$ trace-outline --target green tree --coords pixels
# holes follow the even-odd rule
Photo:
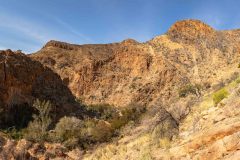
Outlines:
[[[33,115],[33,121],[29,123],[27,129],[26,128],[25,138],[34,141],[41,142],[45,140],[46,140],[48,132],[47,134],[47,132],[48,128],[52,121],[50,116],[50,112],[52,108],[50,101],[41,101],[38,99],[34,101],[33,106],[37,111],[39,113]]]

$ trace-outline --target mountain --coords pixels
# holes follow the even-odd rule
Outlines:
[[[184,20],[174,24],[165,35],[158,36],[147,42],[141,43],[131,39],[127,39],[120,43],[89,45],[76,45],[55,41],[50,41],[39,51],[29,56],[49,67],[54,71],[59,74],[65,83],[76,97],[83,99],[87,104],[98,103],[107,103],[122,106],[132,103],[142,103],[148,105],[154,104],[159,97],[164,100],[168,100],[176,96],[175,91],[182,85],[189,83],[198,83],[205,84],[212,87],[219,81],[226,78],[226,74],[231,74],[229,68],[235,68],[231,72],[236,71],[239,60],[239,39],[240,30],[226,31],[217,31],[205,24],[197,20]]]
[[[238,159],[240,146],[240,118],[240,113],[238,108],[240,100],[239,96],[240,78],[240,30],[229,30],[219,31],[198,20],[184,20],[174,23],[166,33],[143,43],[138,42],[132,39],[128,39],[118,43],[104,44],[93,44],[79,45],[51,40],[38,52],[28,55],[3,50],[2,55],[9,54],[13,57],[12,64],[13,71],[9,73],[18,80],[10,80],[8,85],[0,86],[7,88],[15,88],[23,87],[13,92],[19,94],[8,94],[2,91],[0,97],[5,107],[12,103],[5,97],[11,95],[18,104],[27,103],[25,99],[30,100],[37,98],[50,100],[58,106],[59,110],[69,114],[77,112],[84,114],[82,110],[75,105],[65,105],[70,103],[74,104],[74,97],[87,106],[103,104],[108,104],[118,109],[124,108],[132,105],[146,106],[146,112],[140,115],[137,122],[131,121],[125,126],[118,129],[117,134],[110,140],[83,151],[80,149],[66,150],[59,144],[43,143],[44,152],[40,154],[41,148],[39,144],[28,145],[24,140],[12,143],[7,139],[2,140],[3,151],[8,151],[10,146],[16,147],[14,153],[18,151],[20,146],[33,157],[47,157],[49,152],[56,157],[68,159],[100,159],[104,160],[115,159],[194,159]],[[3,65],[1,73],[3,84],[9,81],[4,80],[10,74],[6,72],[7,65]],[[100,121],[106,126],[111,126],[110,122]],[[14,66],[19,63],[23,67]],[[100,128],[101,132],[105,132],[104,128]],[[6,64],[3,57],[2,64]],[[69,110],[70,106],[74,108]],[[118,115],[122,116],[120,111]]]
[[[218,31],[203,22],[196,20],[183,20],[172,25],[166,34],[158,36],[144,43],[140,43],[132,39],[128,39],[119,43],[103,44],[75,45],[57,41],[50,41],[39,51],[29,56],[33,59],[38,61],[47,66],[60,75],[65,84],[69,87],[73,94],[87,104],[91,104],[108,103],[120,107],[138,103],[148,106],[148,112],[145,117],[137,127],[122,132],[123,138],[118,139],[116,143],[104,145],[95,150],[92,154],[86,156],[86,159],[138,159],[145,156],[151,159],[187,159],[198,158],[203,159],[207,157],[211,159],[232,157],[237,157],[238,153],[237,151],[238,145],[233,142],[238,139],[239,127],[239,114],[232,102],[234,98],[239,99],[234,96],[237,89],[232,87],[228,87],[232,96],[226,100],[226,107],[222,108],[218,105],[215,109],[212,97],[216,91],[222,88],[226,84],[232,84],[239,74],[240,30],[234,30]],[[230,149],[228,146],[221,145],[221,140],[230,146],[236,145]],[[231,108],[235,111],[230,114],[226,114]],[[165,147],[161,146],[168,146],[167,149],[157,149]],[[156,147],[156,142],[160,147]],[[171,142],[167,142],[170,138]]]

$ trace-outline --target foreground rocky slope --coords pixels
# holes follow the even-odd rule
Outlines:
[[[239,81],[234,81],[225,87],[228,92],[230,93],[228,97],[222,100],[218,105],[214,105],[212,96],[216,93],[207,93],[191,106],[191,111],[188,115],[179,125],[179,133],[171,142],[160,136],[156,137],[156,130],[152,130],[138,134],[134,133],[135,129],[114,143],[102,145],[92,153],[85,156],[84,159],[106,160],[109,159],[152,159],[163,160],[176,159],[187,160],[196,159],[205,160],[209,159],[214,160],[218,159],[239,160],[240,151],[240,114],[239,105],[240,99],[239,94],[240,88]],[[150,124],[148,123],[143,127],[147,128]],[[164,127],[159,134],[164,131]],[[169,129],[166,126],[165,124],[165,129]]]
[[[209,100],[210,96],[209,95],[203,98],[204,100],[200,103],[195,106],[192,111],[180,126],[180,135],[179,140],[174,143],[172,148],[169,149],[169,154],[176,159],[239,159],[240,153],[240,113],[239,106],[240,100],[239,95],[240,87],[238,84],[232,87],[228,87],[228,89],[231,93],[228,97],[215,107],[211,100]]]
[[[121,138],[116,139],[112,142],[100,145],[94,150],[85,153],[80,149],[69,150],[60,144],[55,144],[45,143],[42,145],[29,142],[25,140],[21,140],[17,142],[13,140],[7,140],[6,135],[0,135],[0,151],[1,149],[0,156],[3,159],[10,159],[14,157],[17,157],[21,159],[44,159],[48,158],[57,159],[72,159],[76,160],[85,159],[103,160],[116,159],[123,160],[127,159],[131,160],[138,159],[155,159],[159,160],[178,159],[186,160],[195,159],[200,159],[202,160],[209,159],[213,160],[218,159],[235,160],[239,159],[240,141],[240,112],[239,108],[240,98],[240,78],[223,87],[229,92],[229,96],[222,100],[218,105],[214,105],[213,100],[213,96],[215,92],[211,93],[207,93],[200,98],[191,106],[191,111],[184,120],[179,123],[179,134],[173,133],[176,136],[170,141],[163,136],[169,128],[169,133],[175,131],[170,126],[172,121],[165,116],[160,118],[165,119],[165,123],[164,126],[158,125],[163,122],[156,122],[159,120],[159,111],[154,113],[149,112],[141,122],[141,123],[135,126],[130,126],[123,129]],[[151,131],[152,126],[156,127]],[[187,96],[184,100],[188,100]],[[153,120],[149,117],[154,117]]]

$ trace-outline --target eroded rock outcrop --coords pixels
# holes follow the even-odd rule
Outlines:
[[[171,26],[167,33],[167,35],[169,35],[171,39],[178,42],[193,43],[199,42],[199,41],[208,39],[213,38],[213,37],[216,32],[213,28],[206,24],[198,20],[182,20],[184,21],[179,21],[175,23],[175,24]]]
[[[15,121],[17,124],[22,118],[31,117],[32,109],[31,111],[31,106],[33,102],[37,98],[41,100],[49,100],[53,103],[56,108],[54,109],[57,116],[63,115],[69,113],[73,110],[77,108],[74,97],[69,89],[63,83],[60,77],[50,69],[44,66],[38,62],[32,60],[28,57],[22,53],[16,53],[9,50],[5,51],[1,51],[0,54],[0,105],[4,112],[4,118],[2,121],[1,127],[5,125],[14,125]]]
[[[52,159],[62,159],[77,160],[82,159],[83,153],[84,152],[79,149],[75,149],[71,151],[70,151],[62,145],[60,144],[55,144],[45,143],[41,144],[29,142],[24,139],[17,141],[4,139],[6,140],[1,144],[0,157],[0,159],[5,160],[13,159],[22,160],[31,160]],[[1,142],[1,138],[5,139],[3,138],[0,134],[0,144]]]

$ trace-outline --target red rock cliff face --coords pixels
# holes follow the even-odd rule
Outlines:
[[[37,98],[44,100],[50,100],[56,107],[56,112],[58,116],[66,114],[72,110],[76,106],[73,96],[70,91],[63,83],[60,77],[50,69],[44,66],[38,62],[32,60],[24,54],[20,53],[15,53],[10,50],[5,51],[0,51],[0,105],[5,108],[5,111],[10,111],[9,116],[14,114],[14,107],[19,106],[31,106],[32,102]]]
[[[132,102],[139,102],[145,104],[152,101],[152,96],[162,95],[167,98],[171,95],[168,91],[169,84],[173,84],[182,80],[181,78],[176,69],[176,68],[165,62],[160,54],[156,55],[153,48],[146,44],[138,43],[132,40],[128,40],[121,43],[102,45],[91,45],[73,46],[78,47],[74,50],[64,49],[61,47],[56,47],[56,43],[63,44],[60,42],[56,42],[52,45],[53,42],[48,43],[42,50],[35,54],[31,55],[31,58],[38,60],[58,73],[71,90],[73,94],[82,99],[88,104],[95,103],[109,103],[118,106],[124,106]],[[172,77],[179,77],[175,81]],[[72,47],[64,47],[68,49]]]
[[[43,49],[34,54],[30,55],[30,57],[49,67],[61,76],[66,85],[68,85],[73,94],[82,99],[87,103],[109,103],[118,106],[123,106],[133,102],[137,102],[150,105],[159,99],[166,100],[177,96],[176,90],[182,85],[189,83],[197,83],[214,85],[227,74],[231,74],[226,71],[230,68],[236,68],[239,60],[239,49],[240,35],[239,31],[216,31],[211,27],[197,20],[186,20],[175,23],[169,30],[166,35],[158,36],[145,43],[138,43],[137,41],[129,39],[120,43],[116,43],[100,45],[74,45],[55,41],[51,41],[45,45]]]

